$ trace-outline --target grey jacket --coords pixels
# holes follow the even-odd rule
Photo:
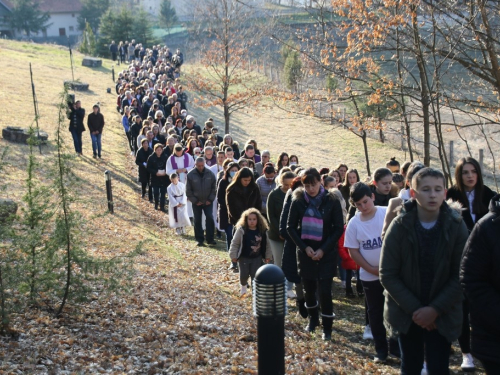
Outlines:
[[[411,200],[404,204],[403,212],[395,218],[389,227],[383,242],[379,274],[380,280],[385,289],[384,323],[392,337],[397,336],[401,333],[407,333],[412,323],[412,315],[415,311],[424,306],[420,300],[419,244],[414,227],[416,220],[418,220],[416,202]],[[459,281],[459,273],[461,258],[468,235],[468,230],[459,212],[459,207],[451,208],[445,201],[441,207],[440,216],[442,227],[434,262],[434,278],[430,293],[430,305],[439,313],[436,322],[438,332],[450,342],[460,337],[462,326],[462,304],[463,294]]]
[[[245,229],[242,227],[238,227],[231,241],[231,245],[229,251],[230,259],[239,259],[241,255],[242,250],[244,241]],[[272,259],[272,253],[269,240],[268,239],[268,232],[266,232],[265,247],[265,259]]]
[[[195,168],[187,173],[186,186],[186,195],[189,201],[194,205],[199,202],[205,203],[207,201],[214,202],[216,195],[216,177],[210,170],[205,167],[202,173]]]

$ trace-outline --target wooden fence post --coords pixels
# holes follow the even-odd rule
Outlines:
[[[484,161],[484,151],[483,149],[479,149],[479,162],[482,174],[483,172],[484,174],[484,165],[483,167]]]

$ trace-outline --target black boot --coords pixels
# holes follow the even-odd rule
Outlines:
[[[158,201],[155,201],[155,210],[158,210],[159,206],[159,205]]]
[[[353,298],[355,297],[352,287],[346,287],[346,293],[345,291],[346,297],[347,298]]]
[[[358,296],[359,297],[363,297],[364,295],[364,290],[362,284],[363,283],[359,280],[357,280],[356,283],[356,288]]]
[[[323,330],[322,339],[326,341],[330,341],[332,338],[332,332],[333,320],[333,316],[326,316],[322,314],[322,320]]]
[[[308,317],[308,313],[307,309],[305,305],[305,300],[303,299],[299,300],[298,298],[296,301],[297,308],[301,317],[305,319],[306,318]]]
[[[319,312],[318,303],[313,307],[308,307],[306,303],[305,306],[307,309],[309,317],[309,322],[307,326],[306,327],[306,331],[310,333],[314,332],[317,326],[319,326]]]

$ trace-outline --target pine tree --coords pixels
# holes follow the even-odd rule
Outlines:
[[[160,27],[165,27],[170,34],[171,27],[172,29],[178,21],[178,20],[175,8],[172,5],[170,0],[162,0],[160,7],[160,18],[159,16]]]
[[[294,50],[290,50],[288,54],[286,59],[284,68],[285,80],[288,88],[292,90],[296,90],[296,87],[298,82],[302,76],[302,61],[301,63],[299,52]]]
[[[14,5],[10,16],[9,17],[11,28],[20,31],[24,31],[29,38],[32,33],[37,33],[45,29],[52,24],[48,23],[50,19],[50,14],[47,12],[42,12],[39,8],[39,3],[32,0],[13,0]]]
[[[140,9],[136,16],[132,25],[132,33],[137,41],[145,46],[149,46],[154,43],[154,39],[152,30],[151,25],[150,18],[149,14],[142,9]]]
[[[84,30],[82,36],[82,41],[79,47],[79,51],[83,54],[89,55],[92,56],[96,56],[96,39],[91,27],[89,23],[87,22]]]
[[[20,287],[20,291],[29,293],[29,302],[34,305],[39,289],[39,275],[44,275],[43,264],[43,260],[46,249],[46,242],[45,237],[48,224],[51,218],[50,192],[40,183],[35,174],[39,167],[34,150],[37,146],[39,141],[36,137],[36,131],[32,124],[29,130],[30,136],[28,140],[29,148],[29,153],[26,178],[26,191],[23,197],[23,202],[26,204],[21,208],[22,215],[19,223],[20,227],[19,235],[15,237],[15,247],[22,252],[24,259],[23,263],[24,265],[23,270],[26,274]]]
[[[102,17],[110,7],[110,3],[109,0],[82,0],[82,8],[79,14],[78,19],[79,29],[84,31],[87,27],[87,24],[90,24],[93,34],[97,34],[100,23]]]

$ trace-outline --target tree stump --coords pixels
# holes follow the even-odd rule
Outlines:
[[[82,61],[82,66],[93,67],[101,67],[102,65],[102,59],[86,56],[85,56]]]
[[[28,128],[24,128],[8,126],[2,130],[2,137],[7,140],[17,143],[23,143],[27,144],[30,136]],[[48,138],[48,134],[43,131],[35,131],[35,137],[43,144],[47,143]]]
[[[6,223],[9,219],[10,218],[17,213],[18,206],[16,202],[10,199],[2,198],[0,198],[0,223]]]
[[[68,87],[70,89],[72,89],[76,91],[88,91],[89,89],[89,84],[87,83],[75,81],[64,81],[64,85]]]

